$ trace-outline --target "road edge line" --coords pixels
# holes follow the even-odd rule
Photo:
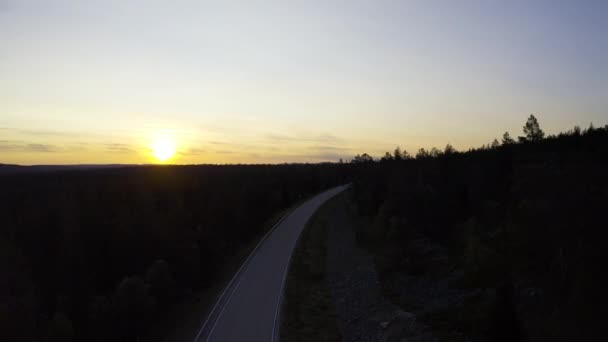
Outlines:
[[[278,322],[282,304],[284,299],[284,289],[288,272],[291,266],[292,258],[304,230],[307,226],[309,222],[313,217],[317,210],[318,210],[326,203],[334,197],[346,190],[350,186],[350,182],[348,184],[340,186],[342,189],[326,199],[306,222],[303,230],[301,231],[296,240],[294,246],[289,255],[288,262],[283,274],[281,286],[280,291],[280,296],[276,306],[273,324],[273,330],[271,338],[271,342],[279,341],[281,336],[277,336],[280,332],[280,324],[277,330],[277,322]]]
[[[218,298],[215,304],[209,313],[205,321],[199,330],[193,342],[199,342],[205,329],[209,323],[210,320],[213,316],[218,306],[224,298],[228,290],[232,289],[230,294],[226,301],[228,301],[234,292],[233,284],[237,278],[239,278],[243,270],[249,263],[255,253],[271,233],[290,215],[295,211],[297,207],[291,209],[280,218],[266,234],[262,237],[258,243],[241,265],[230,281],[226,286]],[[215,319],[216,322],[219,317],[219,314]]]

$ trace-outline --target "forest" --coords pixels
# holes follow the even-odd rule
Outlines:
[[[557,135],[545,136],[536,117],[530,116],[523,129],[524,135],[515,139],[505,132],[502,140],[461,153],[449,145],[445,149],[419,150],[414,157],[398,149],[375,162],[364,153],[353,160],[360,165],[353,185],[356,210],[363,224],[357,232],[360,244],[373,253],[385,294],[406,311],[414,311],[443,340],[502,341],[558,341],[591,340],[604,335],[602,321],[606,314],[606,283],[601,274],[608,268],[608,258],[605,235],[608,203],[608,127],[575,128]],[[431,295],[427,289],[437,289]],[[438,286],[447,282],[445,289]]]
[[[608,201],[608,126],[579,128],[547,137],[534,116],[530,116],[520,137],[512,138],[509,133],[485,146],[461,152],[448,144],[444,149],[420,149],[414,156],[398,148],[376,160],[368,154],[357,155],[348,163],[258,165],[144,166],[49,170],[42,172],[5,172],[0,179],[0,341],[114,341],[155,340],[146,334],[148,327],[164,319],[169,307],[217,279],[228,257],[260,235],[268,218],[320,191],[339,184],[352,183],[352,196],[361,224],[357,231],[358,242],[373,254],[385,294],[406,310],[413,310],[445,340],[457,340],[464,335],[474,341],[585,340],[601,332],[601,319],[605,316],[605,282],[599,274],[608,267],[604,234]],[[397,282],[404,278],[421,283],[447,282],[452,292],[464,294],[457,301],[429,311],[401,294]]]
[[[326,188],[349,182],[350,164],[314,164],[195,166],[145,166],[75,169],[60,168],[35,172],[10,172],[0,176],[0,331],[1,341],[120,341],[155,340],[161,336],[150,336],[150,327],[164,319],[168,309],[181,299],[214,281],[224,266],[228,257],[260,235],[266,221],[273,215]]]

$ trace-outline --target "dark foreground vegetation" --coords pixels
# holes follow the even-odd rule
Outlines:
[[[352,187],[361,219],[369,222],[358,233],[359,242],[373,252],[386,294],[407,311],[412,311],[433,328],[436,336],[443,340],[493,341],[580,341],[605,339],[607,334],[602,324],[606,316],[606,283],[604,273],[608,268],[608,249],[606,245],[608,198],[608,127],[580,129],[545,138],[535,118],[531,116],[517,142],[506,133],[502,141],[467,152],[458,152],[448,145],[445,150],[419,151],[415,159],[399,150],[394,154],[387,153],[381,162],[372,162],[367,155],[357,157],[359,176]],[[441,283],[447,284],[445,288],[437,287]]]
[[[162,320],[171,306],[197,289],[203,288],[213,281],[229,257],[260,234],[266,220],[278,212],[319,191],[348,181],[350,164],[320,164],[314,165],[240,166],[194,166],[140,167],[25,173],[21,172],[2,175],[0,181],[0,341],[153,341],[161,338],[150,334],[154,325]]]
[[[287,342],[325,341],[329,342],[342,340],[337,324],[337,319],[331,296],[330,290],[327,285],[328,275],[326,270],[328,241],[329,222],[328,218],[336,211],[336,198],[332,198],[321,207],[308,222],[298,241],[292,257],[286,282],[282,315],[282,324],[280,328],[280,341]],[[338,199],[344,195],[337,195]]]

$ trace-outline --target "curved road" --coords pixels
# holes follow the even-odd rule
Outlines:
[[[248,341],[253,342],[261,342],[278,341],[279,314],[283,292],[283,288],[291,255],[300,234],[309,219],[320,206],[329,199],[344,190],[348,186],[339,186],[317,195],[303,204],[287,215],[263,238],[226,287],[199,332],[194,342],[229,342],[233,341],[238,342]]]

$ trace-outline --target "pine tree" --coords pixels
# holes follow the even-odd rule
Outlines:
[[[537,119],[532,113],[523,127],[523,131],[526,137],[520,137],[520,140],[529,141],[538,141],[543,139],[545,135],[544,131],[541,129]]]
[[[510,134],[507,132],[506,132],[503,134],[502,143],[504,145],[514,144],[515,142],[515,140],[511,138]]]

